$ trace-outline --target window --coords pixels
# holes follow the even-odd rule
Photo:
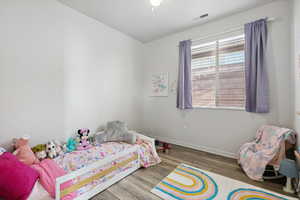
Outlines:
[[[193,99],[193,107],[202,107],[225,108],[244,108],[245,102],[245,82],[244,49],[245,39],[243,34],[239,36],[233,37],[193,46],[192,49],[192,77]]]

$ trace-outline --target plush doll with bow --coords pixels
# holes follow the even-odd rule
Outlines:
[[[78,135],[78,139],[77,150],[85,150],[91,148],[92,146],[88,140],[90,131],[89,129],[79,129],[77,133]]]

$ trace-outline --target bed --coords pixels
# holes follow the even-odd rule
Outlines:
[[[85,199],[85,200],[90,198],[99,193],[120,180],[129,175],[148,162],[143,157],[145,149],[143,148],[141,144],[135,144],[133,145],[121,142],[110,142],[108,143],[100,144],[88,150],[74,152],[62,155],[54,159],[57,164],[67,172],[67,175],[57,178],[56,181],[55,192],[56,200],[67,199],[70,194],[76,194],[75,200]],[[29,198],[30,199],[48,200],[52,199],[37,182]],[[145,136],[138,133],[134,133],[141,139],[151,145],[152,150],[156,153],[154,139]],[[60,187],[68,181],[73,183],[68,187],[64,188]]]

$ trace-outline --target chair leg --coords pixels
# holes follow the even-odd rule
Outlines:
[[[292,186],[292,179],[289,177],[287,177],[287,181],[285,186],[283,188],[284,191],[288,193],[295,193],[295,192]]]
[[[274,166],[273,167],[273,168],[276,178],[279,174],[277,170],[276,170]]]

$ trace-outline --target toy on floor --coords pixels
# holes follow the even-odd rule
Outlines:
[[[17,139],[13,139],[13,145],[15,149],[15,150],[13,153],[19,160],[25,164],[30,165],[39,163],[39,160],[32,151],[28,143],[29,143],[29,136],[24,136],[21,138]]]
[[[75,139],[71,138],[69,138],[66,145],[66,152],[71,152],[76,150],[76,147],[77,143]]]
[[[171,144],[164,142],[160,141],[156,141],[156,147],[157,151],[161,151],[165,153],[168,153],[171,148]]]
[[[32,150],[37,158],[41,161],[42,160],[46,158],[47,156],[46,149],[46,145],[44,144],[39,144],[32,148]]]
[[[90,130],[88,129],[79,129],[77,133],[78,134],[77,139],[78,139],[77,150],[85,150],[91,148],[92,146],[89,141],[88,139],[89,137]]]
[[[58,156],[59,155],[57,151],[56,150],[57,148],[54,142],[52,141],[50,141],[46,144],[46,148],[47,156],[52,159]]]

